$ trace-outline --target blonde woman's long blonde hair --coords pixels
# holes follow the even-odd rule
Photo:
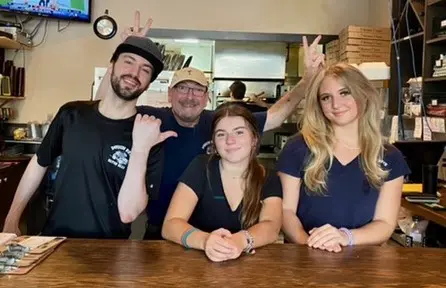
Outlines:
[[[325,194],[327,187],[327,176],[333,162],[334,154],[334,132],[330,122],[324,115],[319,100],[319,91],[324,78],[331,76],[344,84],[354,98],[358,106],[358,119],[360,154],[360,164],[369,182],[373,187],[378,188],[382,185],[388,172],[381,168],[380,162],[383,158],[384,150],[384,138],[381,133],[380,126],[381,122],[380,115],[382,100],[378,92],[371,83],[359,70],[352,66],[344,63],[339,63],[320,70],[311,80],[307,89],[303,116],[301,120],[301,133],[311,152],[305,167],[304,182],[310,193]]]

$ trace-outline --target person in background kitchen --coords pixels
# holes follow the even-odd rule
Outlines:
[[[163,69],[162,57],[158,48],[150,39],[131,35],[116,48],[111,60],[111,76],[106,84],[108,93],[99,101],[83,101],[69,102],[60,108],[35,156],[31,160],[20,182],[11,207],[5,222],[4,231],[20,234],[18,228],[20,217],[28,202],[38,187],[49,165],[61,154],[62,158],[55,182],[55,198],[41,235],[91,238],[129,238],[131,230],[130,223],[146,209],[148,199],[157,198],[161,176],[163,158],[162,147],[157,144],[176,134],[170,131],[160,133],[160,120],[152,116],[137,114],[136,101],[140,94],[145,91]]]
[[[260,145],[260,132],[255,118],[250,111],[236,103],[227,102],[218,107],[212,121],[212,142],[214,147],[212,155],[199,155],[193,160],[180,178],[163,224],[162,233],[164,238],[189,248],[204,250],[206,255],[212,261],[219,262],[238,258],[242,252],[253,253],[255,247],[261,247],[276,241],[281,227],[282,213],[282,190],[279,178],[276,171],[267,171],[258,161],[256,156]]]
[[[350,65],[341,63],[320,70],[310,82],[303,114],[301,132],[287,143],[280,156],[277,165],[283,188],[283,230],[288,241],[315,248],[336,252],[349,245],[374,245],[387,242],[395,228],[400,204],[404,176],[410,172],[401,152],[393,146],[385,143],[380,127],[381,98],[376,90],[360,71]]]
[[[248,109],[249,111],[254,112],[259,112],[266,111],[268,110],[267,105],[267,104],[262,101],[262,100],[257,97],[263,94],[263,93],[259,95],[253,95],[253,97],[250,97],[251,102],[248,102],[244,101],[246,90],[246,85],[241,81],[237,80],[233,82],[229,88],[230,89],[230,93],[231,101]]]
[[[179,178],[191,162],[197,155],[210,153],[212,135],[211,130],[211,123],[214,111],[205,110],[208,100],[208,82],[203,72],[190,66],[174,72],[168,91],[168,99],[171,104],[172,108],[161,108],[146,106],[137,107],[139,112],[144,114],[153,115],[162,120],[161,131],[171,130],[177,133],[177,138],[168,138],[164,145],[165,153],[163,175],[160,190],[159,200],[149,201],[147,212],[148,222],[145,239],[161,239],[161,228],[171,199],[177,185]],[[315,71],[324,61],[324,55],[317,52],[316,48],[321,38],[319,35],[309,47],[305,36],[303,40],[308,49],[305,57],[308,58],[305,75],[297,85],[265,112],[254,113],[261,132],[270,130],[279,127],[294,110],[303,98],[308,80]],[[107,93],[107,87],[101,83],[96,96],[100,99]],[[102,81],[106,83],[110,77],[110,69],[108,69]],[[135,17],[139,17],[140,13],[136,12]]]

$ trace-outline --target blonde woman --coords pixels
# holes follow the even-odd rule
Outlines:
[[[401,153],[394,146],[386,144],[380,130],[380,116],[381,100],[379,94],[361,72],[351,65],[341,63],[320,70],[312,79],[308,87],[301,131],[298,135],[289,141],[280,156],[277,167],[283,188],[283,230],[288,240],[295,243],[308,245],[310,247],[335,252],[341,251],[344,245],[382,244],[389,239],[396,224],[400,203],[404,175],[411,173]]]

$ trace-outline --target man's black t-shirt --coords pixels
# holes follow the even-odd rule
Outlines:
[[[229,205],[224,192],[221,177],[219,165],[219,159],[210,157],[209,155],[198,155],[190,164],[181,177],[179,181],[185,184],[195,192],[198,198],[198,202],[190,219],[189,223],[196,228],[209,233],[220,228],[223,228],[235,233],[242,229],[241,218],[242,203],[238,206],[236,210],[232,211]],[[275,170],[268,170],[266,180],[261,192],[262,193],[261,200],[264,200],[270,197],[278,197],[282,198],[282,188],[280,180]]]
[[[68,103],[61,107],[51,125],[37,153],[38,164],[44,167],[51,165],[56,158],[61,154],[61,161],[54,187],[55,198],[42,234],[72,237],[93,238],[128,238],[131,232],[130,224],[125,224],[121,222],[117,205],[118,194],[124,179],[132,147],[132,133],[135,116],[121,120],[114,120],[104,117],[98,110],[98,101],[79,101]],[[163,157],[161,146],[157,145],[151,149],[147,165],[146,188],[149,195],[149,200],[157,198],[161,178]]]

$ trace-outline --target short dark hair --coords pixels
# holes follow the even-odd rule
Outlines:
[[[238,80],[232,83],[230,87],[230,91],[232,92],[232,96],[236,99],[241,100],[244,98],[246,91],[246,85],[242,82]]]

